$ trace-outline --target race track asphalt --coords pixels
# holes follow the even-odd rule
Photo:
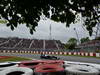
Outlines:
[[[56,56],[62,60],[69,61],[79,62],[92,63],[100,64],[100,58],[98,58],[86,57],[72,56]],[[40,59],[40,55],[38,54],[22,54],[8,53],[0,53],[0,56],[16,56],[29,58],[36,59]]]

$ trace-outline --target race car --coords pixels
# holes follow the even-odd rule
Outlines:
[[[48,55],[44,54],[41,54],[40,58],[43,59],[43,58],[46,59],[61,59],[55,56]]]

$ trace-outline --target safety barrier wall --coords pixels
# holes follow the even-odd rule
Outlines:
[[[57,55],[74,55],[85,56],[89,56],[100,57],[100,53],[86,52],[56,52],[42,51],[29,51],[15,50],[0,50],[0,53],[22,53],[20,54],[24,53],[37,54],[44,54]]]

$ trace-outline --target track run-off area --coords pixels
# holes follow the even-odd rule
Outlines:
[[[58,55],[54,55],[56,56],[62,60],[67,61],[78,62],[89,63],[100,64],[100,58],[89,57],[85,57],[73,56],[66,56]],[[40,59],[40,54],[31,54],[25,53],[27,54],[22,53],[24,54],[16,53],[0,53],[0,56],[15,56],[28,58],[35,59]]]

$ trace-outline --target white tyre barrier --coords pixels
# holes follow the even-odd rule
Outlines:
[[[72,65],[74,66],[65,67],[65,72],[66,70],[67,75],[71,75],[69,74],[74,75],[98,75],[99,73],[100,72],[96,69],[90,66],[80,65]]]
[[[13,68],[9,68],[4,70],[0,72],[0,75],[33,75],[33,70],[29,68],[23,67],[15,67]]]
[[[91,66],[99,70],[100,73],[100,65],[98,64],[90,64]]]
[[[0,71],[5,70],[5,69],[14,67],[18,66],[18,65],[14,63],[4,62],[5,63],[0,63]]]
[[[80,63],[81,62],[76,62],[64,61],[64,65],[62,66],[66,67],[70,67],[75,65],[79,65]]]
[[[81,63],[79,62],[74,62],[68,61],[64,61],[65,66],[66,65],[70,64],[71,65],[77,65]]]
[[[65,64],[69,64],[76,65],[89,65],[89,63],[77,62],[68,61],[64,61]]]
[[[64,60],[64,65],[72,65],[70,66],[74,65],[87,66],[94,67],[89,63],[77,62],[65,61]]]
[[[15,62],[9,61],[9,63],[20,64],[22,62]]]
[[[100,64],[87,63],[79,62],[74,62],[68,61],[64,61],[65,65],[70,65],[70,66],[74,65],[78,65],[82,66],[80,65],[85,66],[90,66],[96,69],[100,72]]]
[[[75,62],[68,61],[64,61],[64,64],[65,70],[68,74],[69,75],[69,74],[74,75],[98,75],[100,72],[100,65],[87,63]]]

